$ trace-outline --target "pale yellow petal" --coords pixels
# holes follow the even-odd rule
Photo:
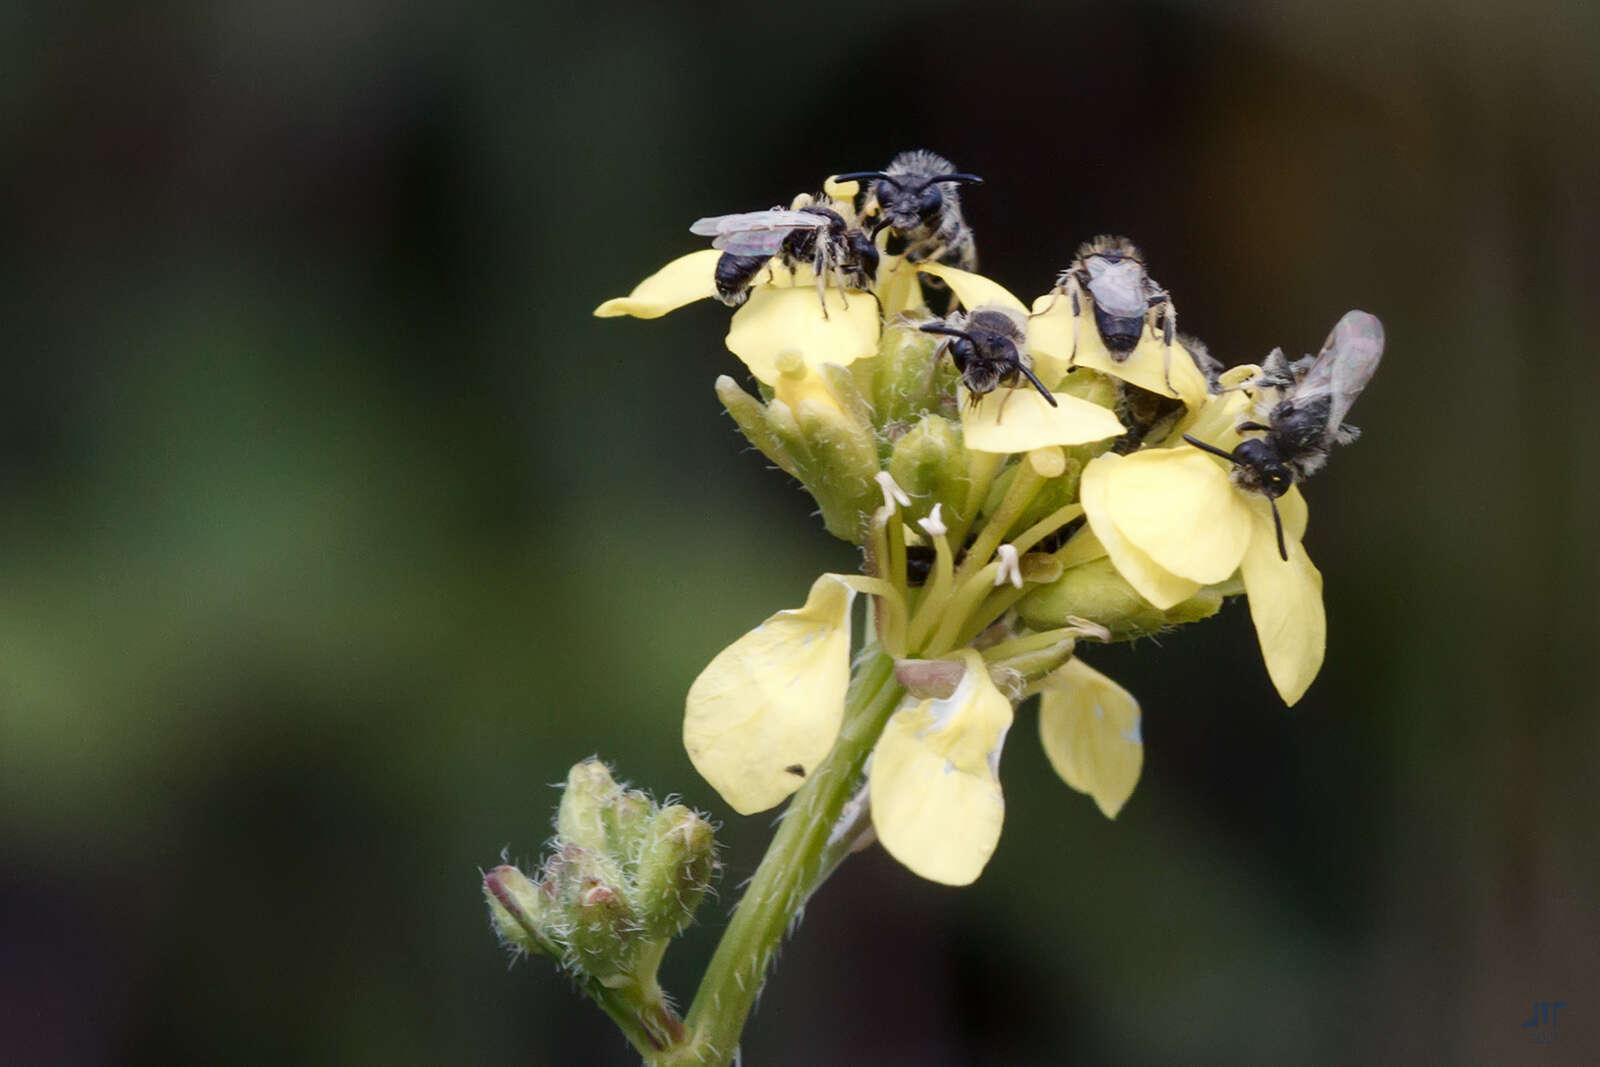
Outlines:
[[[982,275],[931,262],[920,262],[916,264],[917,271],[940,278],[948,284],[962,307],[971,310],[986,304],[997,303],[1026,315],[1028,310],[1022,301],[1002,286]]]
[[[683,735],[685,746],[696,769],[738,813],[749,814],[771,808],[797,790],[830,750],[839,730],[849,677],[851,588],[839,576],[824,575],[815,582],[803,608],[778,612],[717,655],[695,680],[688,693]]]
[[[692,253],[674,260],[643,281],[626,297],[607,300],[594,310],[596,317],[630,316],[643,319],[655,318],[693,302],[716,295],[714,272],[717,261],[723,253],[713,248]]]
[[[1113,412],[1103,407],[1070,395],[1056,395],[1057,406],[1052,406],[1030,384],[1019,388],[999,388],[983,396],[977,406],[970,405],[968,393],[963,389],[959,396],[964,441],[967,449],[993,453],[1020,453],[1043,447],[1083,444],[1121,435],[1125,430]]]
[[[1052,386],[1059,383],[1066,374],[1073,349],[1077,321],[1071,313],[1070,301],[1063,295],[1051,293],[1036,299],[1027,324],[1027,346],[1035,371],[1046,384]]]
[[[1297,537],[1292,537],[1285,513],[1287,561],[1280,557],[1267,499],[1250,493],[1254,520],[1254,533],[1241,565],[1241,572],[1255,629],[1269,676],[1286,705],[1292,706],[1301,698],[1320,670],[1325,655],[1326,623],[1322,594],[1322,578]],[[1303,503],[1295,511],[1304,516]]]
[[[919,876],[948,885],[966,885],[977,879],[997,845],[1003,823],[1004,803],[998,773],[1000,751],[1013,717],[1010,703],[993,684],[979,654],[968,649],[961,654],[967,671],[951,697],[906,704],[891,717],[874,751],[869,772],[869,786],[874,827],[885,850]]]
[[[816,368],[827,362],[843,366],[876,353],[879,333],[878,304],[871,293],[855,292],[848,295],[835,288],[825,289],[827,317],[813,285],[790,287],[757,286],[744,306],[734,313],[725,344],[766,385],[776,385],[780,372],[780,356],[794,352],[806,365]]]
[[[925,299],[918,277],[918,271],[901,257],[884,254],[881,258],[877,278],[876,290],[882,307],[882,314],[885,320],[891,320],[900,315],[925,307]]]
[[[1080,484],[1080,499],[1092,530],[1119,572],[1140,595],[1154,606],[1165,611],[1194,595],[1201,587],[1202,583],[1173,574],[1155,562],[1149,555],[1126,539],[1117,527],[1108,506],[1109,484],[1113,469],[1128,458],[1107,453],[1093,460],[1085,467]]]
[[[1070,787],[1091,795],[1106,817],[1114,819],[1131,794],[1141,773],[1143,754],[1140,707],[1133,696],[1112,680],[1075,658],[1041,682],[1040,729],[1044,749],[1054,769]]]
[[[1036,318],[1029,335],[1030,347],[1068,361],[1073,365],[1090,369],[1119,378],[1148,391],[1180,399],[1191,409],[1203,405],[1210,389],[1205,378],[1184,349],[1175,342],[1170,348],[1154,336],[1147,325],[1138,344],[1125,360],[1115,360],[1103,344],[1089,308],[1085,306],[1081,314],[1073,317],[1069,296],[1051,293],[1038,298],[1034,305]]]
[[[1112,521],[1125,539],[1170,573],[1204,584],[1220,583],[1234,574],[1252,536],[1252,512],[1243,494],[1231,484],[1225,465],[1200,450],[1187,447],[1138,451],[1105,468],[1106,502]]]

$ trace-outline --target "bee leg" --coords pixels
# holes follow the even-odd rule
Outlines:
[[[830,321],[826,298],[826,288],[828,269],[824,253],[821,248],[819,238],[819,248],[813,260],[814,283],[821,308],[824,320]]]
[[[1175,337],[1175,310],[1169,298],[1162,304],[1163,336],[1163,364],[1164,382],[1168,391],[1172,393],[1176,393],[1170,378],[1171,361]]]
[[[996,416],[996,426],[1000,425],[1003,419],[1004,409],[1009,400],[1011,395],[1016,391],[1014,388],[1007,388],[999,406]]]

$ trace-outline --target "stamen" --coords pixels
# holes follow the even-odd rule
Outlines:
[[[899,507],[908,507],[911,502],[910,497],[898,485],[887,471],[881,471],[874,477],[884,496],[884,506],[892,510],[898,502]]]
[[[1019,563],[1019,555],[1015,546],[1010,544],[1001,544],[996,549],[999,565],[994,578],[994,585],[998,587],[1008,580],[1018,589],[1022,589],[1023,581]]]
[[[942,503],[936,503],[928,516],[918,520],[918,525],[931,537],[939,537],[944,536],[949,532],[941,517]]]

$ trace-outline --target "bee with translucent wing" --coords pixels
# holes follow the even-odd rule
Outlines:
[[[819,299],[823,302],[825,288],[831,279],[842,292],[851,288],[871,292],[880,256],[869,236],[829,208],[813,204],[795,210],[777,209],[701,218],[689,228],[694,234],[713,237],[713,247],[725,252],[715,266],[715,282],[718,299],[735,308],[747,301],[757,274],[777,255],[790,270],[802,264],[812,267]],[[827,317],[825,301],[822,314]]]
[[[1171,389],[1170,360],[1176,336],[1176,313],[1169,294],[1150,277],[1141,252],[1125,237],[1101,236],[1080,246],[1071,264],[1057,279],[1055,291],[1068,297],[1074,319],[1082,314],[1085,297],[1092,311],[1095,327],[1111,359],[1119,363],[1127,360],[1138,345],[1147,325],[1163,344],[1165,384]]]
[[[1263,375],[1251,385],[1276,389],[1280,397],[1267,413],[1266,422],[1248,421],[1237,425],[1240,433],[1257,432],[1263,436],[1247,439],[1230,453],[1185,434],[1186,442],[1234,463],[1231,479],[1240,488],[1264,494],[1272,505],[1280,557],[1288,558],[1276,502],[1291,486],[1322,469],[1333,445],[1351,443],[1359,434],[1358,428],[1344,424],[1343,419],[1374,374],[1383,353],[1385,338],[1382,322],[1367,312],[1352,310],[1340,318],[1317,355],[1289,363],[1280,349],[1271,353],[1263,367]]]

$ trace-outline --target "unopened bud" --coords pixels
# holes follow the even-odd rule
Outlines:
[[[699,905],[710,887],[716,864],[712,827],[707,820],[684,806],[673,805],[663,809],[657,814],[645,839],[635,886],[635,900],[646,936],[659,938],[675,936],[690,924]]]
[[[601,980],[627,970],[635,948],[639,927],[637,916],[627,898],[621,873],[609,858],[584,849],[569,846],[548,868],[555,880],[553,909],[558,909],[566,944],[578,966],[587,974]]]
[[[716,394],[747,440],[778,467],[793,477],[799,477],[799,466],[769,422],[763,403],[745,391],[730,376],[722,375],[715,381]]]
[[[943,366],[936,365],[934,357],[938,342],[934,337],[911,326],[896,325],[882,330],[877,357],[872,361],[876,366],[872,404],[881,425],[910,422],[925,412],[939,409],[941,398],[953,396],[955,372],[952,361],[942,360]]]
[[[574,765],[570,770],[559,807],[557,819],[557,834],[564,842],[597,852],[606,852],[609,843],[606,811],[622,792],[604,763],[592,758]]]
[[[1120,574],[1108,558],[1101,558],[1069,569],[1053,582],[1030,591],[1016,606],[1020,616],[1033,629],[1042,631],[1072,624],[1073,617],[1081,617],[1106,628],[1114,641],[1126,640],[1156,633],[1173,626],[1202,619],[1216,613],[1222,604],[1222,593],[1206,588],[1166,611],[1159,610],[1142,598]]]
[[[964,502],[970,479],[967,455],[956,428],[950,420],[930,413],[924,416],[896,441],[887,468],[897,483],[919,502],[919,508],[931,509],[941,503],[947,516],[956,514]]]
[[[531,954],[543,954],[549,951],[548,923],[551,916],[551,896],[544,888],[534,883],[515,866],[503,865],[492,869],[484,878],[484,893],[493,925],[503,941]]]

